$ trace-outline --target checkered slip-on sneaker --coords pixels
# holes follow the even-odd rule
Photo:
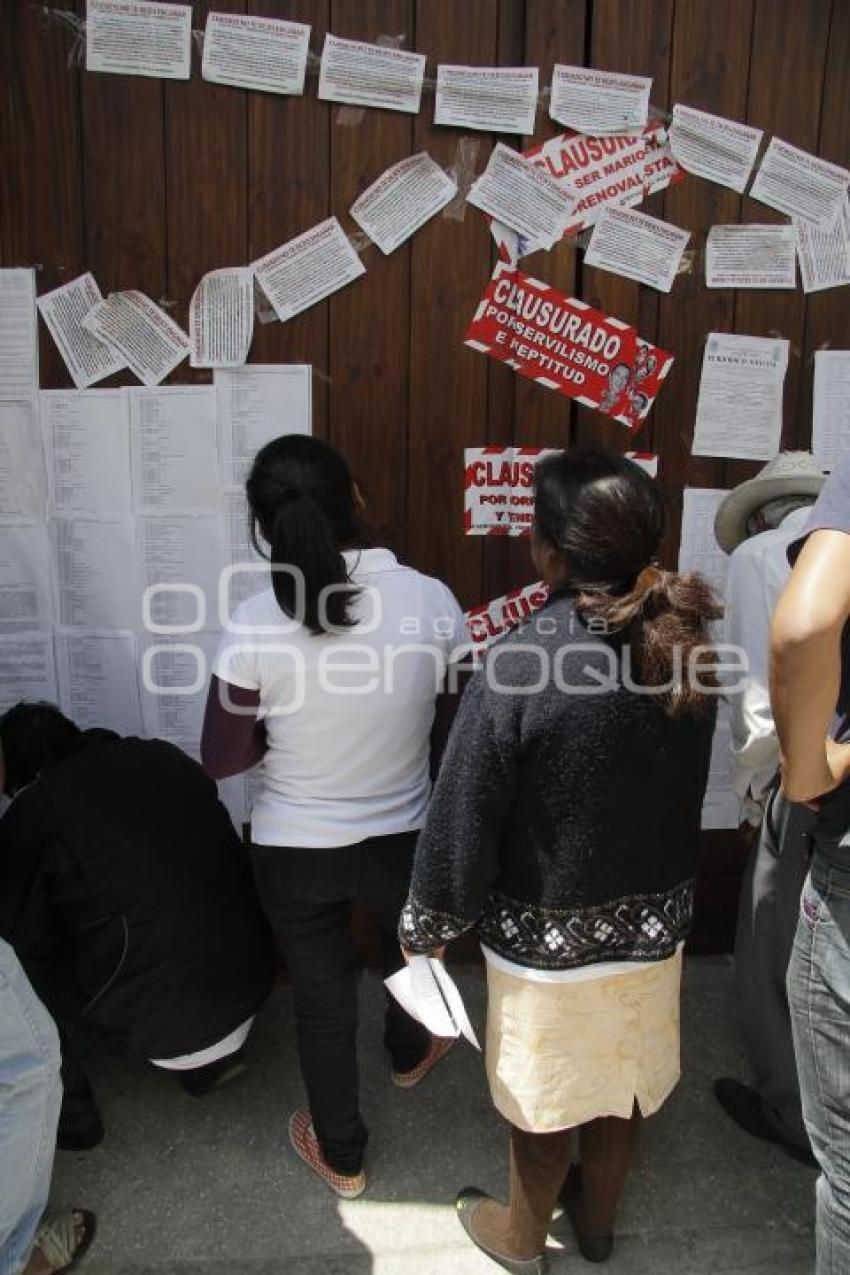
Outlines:
[[[401,1072],[392,1071],[391,1076],[393,1084],[404,1089],[411,1089],[421,1082],[428,1073],[448,1052],[455,1043],[455,1037],[440,1037],[432,1036],[429,1048],[423,1059],[411,1071]]]
[[[303,1161],[340,1197],[346,1199],[354,1199],[362,1195],[366,1188],[366,1174],[362,1171],[356,1175],[344,1175],[337,1172],[326,1162],[317,1139],[309,1112],[302,1110],[296,1110],[289,1119],[289,1135],[293,1148]]]

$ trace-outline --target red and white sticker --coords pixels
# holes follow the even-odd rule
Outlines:
[[[466,345],[503,362],[521,375],[618,420],[633,432],[642,424],[673,362],[673,355],[640,338],[633,327],[589,306],[585,301],[567,297],[547,284],[499,261],[463,340]]]
[[[649,195],[683,179],[686,174],[673,156],[666,129],[662,121],[649,122],[640,133],[594,137],[567,130],[523,152],[524,157],[543,169],[560,185],[578,194],[578,201],[564,232],[564,237],[571,236],[594,224],[605,208],[613,206],[635,206]],[[524,238],[498,221],[492,221],[491,230],[504,260],[516,261],[545,245]]]
[[[486,649],[492,642],[528,618],[545,603],[549,595],[548,586],[541,580],[467,611],[465,618],[470,636],[476,650]]]
[[[627,459],[631,460],[641,468],[645,470],[651,477],[656,478],[658,473],[659,458],[657,454],[647,452],[627,451],[625,455]]]
[[[464,502],[464,527],[467,535],[489,535],[518,536],[530,534],[534,513],[534,467],[545,456],[557,454],[559,449],[479,447],[465,449]]]

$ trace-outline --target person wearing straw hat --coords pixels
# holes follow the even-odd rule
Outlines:
[[[768,657],[771,617],[790,573],[787,558],[788,546],[799,537],[825,479],[822,469],[808,452],[785,452],[772,459],[759,473],[730,492],[718,509],[715,524],[716,541],[730,556],[726,597],[726,640],[747,652],[749,675],[746,691],[730,695],[734,786],[742,804],[742,822],[753,845],[743,879],[735,946],[736,1004],[753,1086],[725,1076],[715,1082],[715,1095],[727,1114],[750,1134],[779,1144],[795,1158],[812,1163],[811,1151],[803,1120],[785,980],[809,856],[808,838],[814,815],[804,806],[790,804],[778,788],[779,746],[768,694]]]

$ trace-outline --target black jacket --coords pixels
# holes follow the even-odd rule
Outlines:
[[[132,1050],[148,1058],[168,1058],[206,1048],[228,1034],[261,1006],[273,981],[273,961],[266,924],[256,898],[250,866],[214,784],[198,764],[179,749],[162,741],[119,737],[107,731],[87,731],[81,735],[72,753],[50,767],[16,797],[0,824],[0,934],[12,944],[36,989],[58,1019],[78,1017],[121,1038]]]
[[[706,786],[715,716],[713,702],[706,717],[670,719],[654,696],[630,689],[623,648],[587,630],[568,595],[555,595],[536,617],[492,647],[485,667],[469,683],[455,722],[416,855],[409,899],[401,918],[400,940],[409,951],[429,952],[475,924],[486,945],[520,966],[565,969],[606,961],[662,959],[672,954],[690,927],[701,808]]]

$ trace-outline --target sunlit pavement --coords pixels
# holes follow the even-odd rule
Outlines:
[[[381,1042],[381,988],[375,974],[363,978],[361,1035],[363,1110],[371,1130],[367,1194],[355,1202],[340,1202],[297,1160],[285,1137],[288,1115],[303,1099],[293,1040],[291,1005],[286,987],[280,988],[257,1022],[249,1044],[250,1071],[227,1088],[200,1101],[187,1096],[168,1075],[98,1050],[90,1059],[108,1133],[102,1146],[89,1154],[58,1154],[53,1204],[96,1209],[100,1235],[82,1269],[92,1275],[377,1275],[480,1275],[498,1269],[469,1245],[453,1215],[456,1189],[472,1183],[501,1196],[506,1185],[507,1139],[500,1119],[490,1106],[481,1059],[468,1044],[459,1044],[415,1092],[393,1088]],[[710,1086],[719,1074],[745,1076],[730,1016],[731,964],[728,958],[693,958],[686,965],[683,1016],[683,1080],[662,1112],[647,1124],[642,1152],[623,1205],[617,1247],[607,1269],[624,1275],[811,1275],[814,1172],[736,1129],[716,1104]],[[552,1273],[591,1271],[560,1222],[553,1223],[550,1253]],[[458,976],[474,1023],[483,1028],[484,977],[473,967]]]

